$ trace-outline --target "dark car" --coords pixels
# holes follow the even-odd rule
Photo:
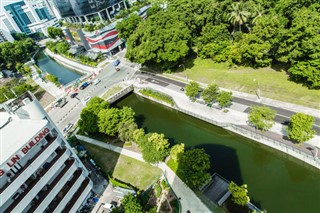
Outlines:
[[[115,67],[119,65],[120,64],[120,60],[118,59],[114,61],[113,64]]]
[[[70,96],[70,98],[74,98],[79,94],[77,93],[71,93]]]
[[[90,83],[87,82],[83,83],[80,87],[81,91],[82,90],[89,86],[89,84]]]

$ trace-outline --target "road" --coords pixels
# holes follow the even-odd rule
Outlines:
[[[246,106],[244,110],[240,111],[248,113],[250,110],[250,106],[257,106],[255,105],[261,106],[265,105],[276,111],[276,114],[275,121],[279,123],[285,124],[289,122],[290,118],[290,116],[296,113],[292,111],[277,107],[271,106],[272,105],[261,104],[261,103],[248,100],[236,97],[234,97],[232,102]],[[141,75],[149,78],[145,79],[151,83],[155,83],[157,84],[165,87],[169,84],[176,85],[176,86],[181,88],[186,86],[186,83],[185,83],[171,79],[170,79],[150,73],[142,72],[136,72],[137,75]],[[313,129],[315,129],[317,133],[317,135],[320,135],[320,120],[319,118],[315,118]]]
[[[67,95],[67,104],[61,108],[58,107],[53,109],[48,113],[57,126],[62,131],[67,124],[71,123],[75,124],[80,117],[80,113],[82,109],[83,109],[85,105],[82,100],[88,96],[94,97],[95,96],[100,96],[104,94],[111,86],[115,84],[133,76],[135,69],[131,66],[125,63],[121,63],[119,66],[121,71],[115,71],[114,67],[110,62],[100,73],[99,75],[95,77],[101,80],[100,84],[94,85],[92,84],[83,90],[79,90],[78,94],[75,98],[71,98]],[[120,53],[118,57],[123,57],[123,53]]]

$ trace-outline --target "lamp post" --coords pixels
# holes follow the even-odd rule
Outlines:
[[[179,67],[183,66],[186,77],[188,83],[189,80],[188,79],[187,71],[186,73],[185,65],[184,64],[180,64]]]
[[[257,81],[258,87],[257,94],[259,101],[260,99],[260,83],[258,79]],[[252,80],[255,82],[256,80],[257,79]]]

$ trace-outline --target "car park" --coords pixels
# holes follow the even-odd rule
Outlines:
[[[90,85],[88,82],[84,82],[80,87],[81,90],[83,90]]]
[[[79,94],[77,93],[71,93],[70,96],[70,98],[74,98]]]
[[[72,128],[73,124],[74,123],[70,123],[63,129],[63,133],[66,133]]]

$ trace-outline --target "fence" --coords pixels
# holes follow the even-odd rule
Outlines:
[[[111,104],[118,100],[132,91],[133,91],[133,87],[134,86],[130,85],[125,88],[121,90],[115,94],[111,96],[106,100]]]
[[[253,139],[258,142],[263,144],[281,151],[301,160],[319,169],[320,169],[320,159],[296,148],[292,146],[289,146],[283,143],[271,138],[267,137],[263,135],[249,130],[239,126],[232,124],[230,126],[232,130],[245,136]]]

